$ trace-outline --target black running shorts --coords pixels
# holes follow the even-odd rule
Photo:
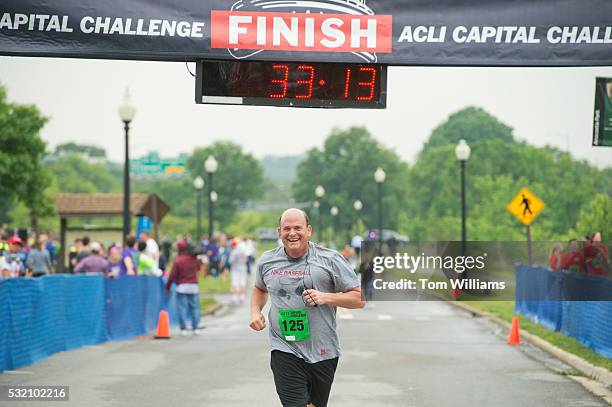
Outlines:
[[[338,357],[311,364],[307,363],[302,359],[292,354],[275,350],[271,352],[271,368],[274,376],[275,386],[283,407],[305,407],[309,402],[316,407],[326,407],[328,402],[330,392],[338,362]]]

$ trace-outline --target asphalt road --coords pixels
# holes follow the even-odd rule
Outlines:
[[[570,368],[525,345],[514,347],[507,345],[499,328],[483,319],[474,317],[443,302],[378,302],[374,308],[339,312],[340,335],[343,351],[329,405],[334,407],[362,405],[374,407],[413,406],[479,406],[514,407],[518,406],[585,407],[606,405],[562,372]],[[57,354],[34,365],[0,375],[0,385],[70,385],[70,401],[49,403],[5,402],[0,405],[13,406],[20,405],[145,407],[236,406],[279,406],[270,371],[267,332],[256,333],[248,328],[248,306],[227,306],[219,315],[203,319],[206,328],[201,336],[180,337],[175,330],[171,340],[140,339],[108,343]]]

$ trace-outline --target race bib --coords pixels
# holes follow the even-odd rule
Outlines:
[[[289,310],[279,310],[278,317],[279,325],[282,336],[287,341],[294,342],[310,339],[310,333],[308,321],[308,315],[306,309]]]

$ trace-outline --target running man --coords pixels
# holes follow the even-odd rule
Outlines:
[[[353,308],[362,308],[365,304],[361,297],[360,284],[358,278],[346,260],[337,252],[309,242],[312,230],[307,214],[301,210],[293,208],[285,211],[280,218],[278,232],[283,245],[264,253],[259,262],[252,297],[250,327],[259,332],[267,325],[262,311],[270,295],[271,305],[268,317],[270,322],[271,366],[278,395],[284,407],[326,407],[340,354],[338,335],[336,331],[336,307]]]

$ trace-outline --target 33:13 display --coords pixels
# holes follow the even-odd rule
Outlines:
[[[386,67],[381,65],[361,64],[261,62],[245,61],[211,61],[205,60],[198,65],[198,76],[201,80],[201,85],[196,85],[196,103],[231,103],[306,107],[341,107],[384,108],[386,104]],[[199,86],[202,94],[198,94]]]

